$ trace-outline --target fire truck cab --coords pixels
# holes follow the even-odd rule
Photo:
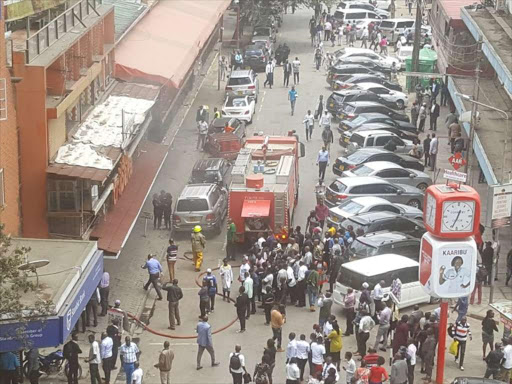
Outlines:
[[[294,134],[289,136],[255,136],[247,139],[244,148],[241,149],[232,169],[232,178],[229,190],[228,214],[235,224],[237,229],[237,241],[242,242],[254,242],[262,232],[265,236],[273,234],[279,242],[287,242],[289,230],[292,226],[295,207],[297,203],[299,185],[298,158],[304,156],[304,146]]]

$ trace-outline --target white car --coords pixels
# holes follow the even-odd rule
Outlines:
[[[383,10],[390,12],[391,8],[391,0],[377,0],[376,3],[376,7]],[[358,2],[369,3],[370,3],[370,0],[358,0]],[[338,5],[341,6],[342,2]]]
[[[228,118],[236,118],[240,120],[245,121],[248,123],[252,123],[253,116],[255,112],[255,102],[254,98],[247,96],[228,96],[222,108],[222,116]]]
[[[342,1],[339,6],[339,8],[346,9],[361,9],[368,10],[374,12],[380,17],[383,19],[386,19],[390,17],[390,12],[381,9],[367,2],[357,1],[348,1],[344,2]]]
[[[378,95],[387,101],[396,103],[399,109],[404,109],[408,104],[408,97],[405,93],[395,90],[391,90],[380,84],[367,82],[369,83],[358,83],[357,87],[364,90],[370,91]]]
[[[397,54],[398,61],[399,59],[403,66],[405,66],[405,61],[408,57],[412,57],[413,49],[413,47],[411,46],[402,46],[399,50]]]
[[[401,62],[396,58],[388,56],[382,56],[370,49],[362,48],[352,48],[350,47],[337,51],[337,59],[343,59],[349,57],[364,57],[377,62],[381,65],[387,68],[391,68],[393,63],[395,63],[397,70],[401,70]]]

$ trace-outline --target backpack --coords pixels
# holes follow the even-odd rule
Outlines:
[[[267,373],[259,363],[256,368],[256,371],[254,377],[254,383],[257,384],[268,384],[268,382],[269,382]]]
[[[241,362],[238,353],[233,353],[233,354],[230,359],[229,368],[232,370],[237,370],[241,368]]]

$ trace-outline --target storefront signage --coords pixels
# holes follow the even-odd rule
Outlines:
[[[487,221],[487,226],[494,228],[498,228],[510,225],[511,224],[512,208],[512,184],[504,184],[506,185],[489,186],[488,194]]]
[[[444,172],[443,177],[448,180],[453,180],[459,182],[466,182],[467,178],[467,174],[462,172],[459,172],[451,170],[445,169]]]

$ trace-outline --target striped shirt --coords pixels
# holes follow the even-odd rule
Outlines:
[[[471,333],[469,323],[462,324],[461,322],[457,322],[455,326],[454,335],[454,339],[461,341],[466,341],[469,334],[471,337]]]
[[[167,249],[167,261],[177,261],[178,247],[179,246],[173,245],[169,245]]]
[[[129,346],[125,344],[123,344],[120,348],[120,355],[122,356],[124,364],[125,363],[133,363],[137,361],[137,354],[139,353],[139,349],[135,343],[131,342]]]

